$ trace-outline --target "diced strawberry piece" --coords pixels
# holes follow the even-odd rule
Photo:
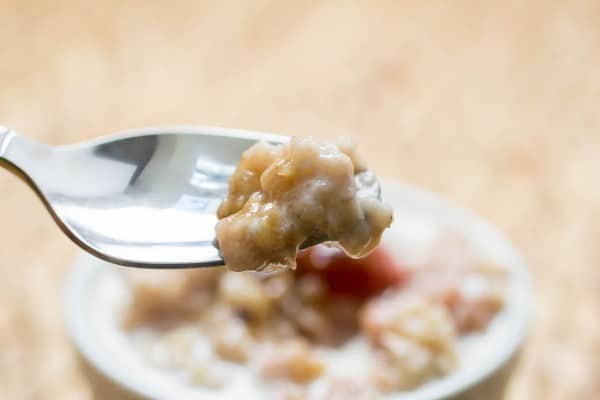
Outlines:
[[[297,259],[297,271],[301,274],[317,274],[324,280],[332,294],[339,294],[363,297],[373,296],[382,292],[386,289],[404,283],[408,277],[408,271],[398,264],[396,260],[380,247],[364,258],[358,259],[353,259],[349,257],[341,250],[320,245],[306,250],[300,253]]]

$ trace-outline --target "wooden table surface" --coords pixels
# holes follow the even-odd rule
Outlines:
[[[524,355],[508,391],[507,399],[591,399],[600,396],[600,81],[600,2],[594,1],[322,1],[62,1],[0,0],[0,122],[34,138],[52,144],[70,143],[128,128],[162,124],[199,124],[328,137],[347,134],[356,138],[375,172],[426,187],[480,213],[505,231],[524,253],[535,281],[535,319]],[[0,174],[0,399],[90,399],[89,388],[78,370],[62,324],[61,293],[64,275],[77,249],[58,230],[34,195],[12,175]]]

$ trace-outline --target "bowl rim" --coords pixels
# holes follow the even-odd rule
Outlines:
[[[440,400],[458,395],[484,381],[507,364],[516,354],[526,337],[530,319],[531,305],[531,283],[525,262],[507,238],[494,227],[472,212],[456,205],[440,196],[421,188],[391,179],[381,179],[382,186],[418,199],[423,208],[436,210],[443,214],[452,216],[475,232],[502,246],[512,260],[512,279],[518,280],[520,286],[518,302],[520,306],[513,310],[511,317],[511,335],[504,343],[502,350],[494,353],[495,357],[487,362],[474,373],[460,381],[448,380],[446,385],[438,386],[438,390],[427,391],[425,396],[410,397],[411,400]],[[81,299],[85,296],[87,286],[98,268],[89,264],[90,256],[84,253],[76,258],[65,282],[63,303],[64,317],[67,333],[79,353],[94,370],[123,389],[143,398],[157,399],[156,395],[150,391],[150,387],[140,387],[134,383],[98,354],[98,350],[87,333],[88,328],[82,317]],[[162,132],[167,131],[175,133],[215,135],[221,135],[277,142],[283,141],[281,136],[252,131],[214,127],[168,126],[146,128],[124,131],[116,135],[124,137],[133,134]],[[405,392],[392,396],[400,400],[412,392]]]

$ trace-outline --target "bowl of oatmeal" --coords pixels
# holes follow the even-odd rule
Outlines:
[[[76,260],[66,286],[65,307],[67,327],[97,398],[166,399],[209,399],[324,400],[351,399],[412,400],[500,398],[526,332],[530,302],[528,276],[521,257],[501,234],[476,216],[422,190],[392,181],[381,181],[384,198],[394,209],[394,224],[384,233],[380,246],[366,258],[355,261],[336,248],[317,246],[299,253],[296,269],[267,274],[253,271],[235,272],[222,268],[182,271],[128,270],[83,255]]]

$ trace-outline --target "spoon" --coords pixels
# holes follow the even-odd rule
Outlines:
[[[53,147],[32,141],[10,129],[0,126],[0,165],[17,175],[36,192],[62,231],[84,250],[108,262],[133,267],[156,268],[180,268],[221,266],[224,262],[215,243],[216,210],[228,191],[228,181],[244,150],[261,140],[273,143],[285,143],[287,137],[232,129],[175,127],[139,129],[79,144]],[[360,196],[380,196],[379,183],[369,171],[354,176]],[[314,239],[301,247],[317,244]]]

